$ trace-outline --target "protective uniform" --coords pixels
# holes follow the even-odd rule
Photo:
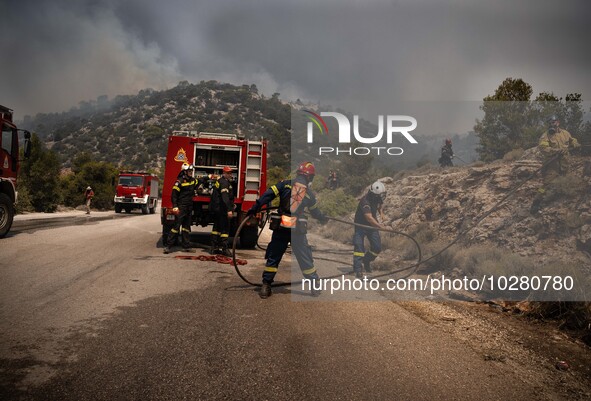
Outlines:
[[[195,190],[198,181],[192,177],[187,173],[191,168],[185,165],[177,178],[173,186],[171,199],[173,208],[178,208],[179,212],[175,223],[175,227],[171,230],[164,252],[166,253],[170,252],[169,248],[175,244],[179,231],[181,234],[181,243],[185,251],[190,251],[190,242],[189,235],[191,231],[193,203],[193,198]]]
[[[547,179],[552,179],[559,175],[565,175],[568,171],[570,166],[569,151],[580,146],[575,138],[572,137],[569,132],[558,127],[553,133],[548,131],[544,132],[539,141],[539,148],[546,161],[550,160],[553,156],[558,156],[556,159],[544,166],[542,173]]]
[[[376,229],[366,228],[355,226],[354,233],[352,241],[354,246],[353,257],[354,272],[357,277],[361,277],[362,266],[367,272],[371,272],[370,263],[375,260],[378,255],[381,251],[381,240],[379,231]],[[362,197],[357,208],[354,221],[355,223],[368,226],[372,225],[367,219],[365,214],[370,213],[377,221],[377,212],[383,202],[381,194],[372,193],[371,188],[367,194]],[[365,251],[364,239],[366,236],[370,244],[370,249]]]
[[[559,127],[559,121],[556,116],[552,116],[548,119],[549,129],[540,136],[538,147],[544,158],[544,164],[541,171],[543,178],[544,186],[538,189],[538,193],[534,199],[530,208],[530,213],[537,213],[544,205],[547,199],[551,199],[552,195],[547,190],[549,183],[558,177],[568,173],[570,165],[569,150],[575,149],[580,146],[575,138],[572,137],[569,132]]]
[[[211,199],[210,208],[216,215],[211,233],[211,246],[210,253],[212,254],[218,251],[227,256],[232,256],[228,248],[229,230],[230,226],[229,222],[228,213],[234,211],[234,191],[231,181],[222,176],[215,182]],[[232,170],[225,167],[226,173]]]
[[[441,167],[449,167],[453,166],[452,159],[454,157],[454,153],[452,148],[452,144],[450,139],[445,140],[445,144],[441,149],[441,157],[439,158],[439,162]]]
[[[267,204],[277,197],[281,198],[278,212],[279,216],[275,216],[272,237],[265,254],[266,260],[265,269],[262,276],[263,286],[261,290],[261,297],[266,298],[270,293],[270,286],[278,270],[279,264],[290,242],[292,246],[292,251],[305,278],[315,280],[319,278],[315,267],[311,249],[308,243],[306,233],[307,229],[304,211],[307,208],[312,216],[324,224],[329,220],[318,210],[315,195],[308,186],[310,179],[301,173],[294,180],[284,180],[266,190],[249,211],[249,215],[255,214],[262,206]],[[263,294],[266,289],[269,294]],[[318,294],[313,291],[313,296]]]

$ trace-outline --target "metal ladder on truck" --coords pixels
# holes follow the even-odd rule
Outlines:
[[[262,154],[263,150],[263,143],[260,141],[249,141],[247,150],[246,167],[245,184],[244,201],[248,202],[252,201],[253,202],[257,200],[260,195],[261,187]]]

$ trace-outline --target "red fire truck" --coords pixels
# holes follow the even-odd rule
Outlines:
[[[158,186],[159,180],[157,176],[144,172],[122,171],[119,175],[119,179],[114,198],[115,212],[120,214],[123,209],[128,213],[133,209],[141,209],[143,214],[154,214],[158,201]]]
[[[214,214],[208,210],[212,189],[216,179],[220,177],[224,166],[230,166],[234,171],[233,175],[235,192],[236,218],[231,220],[231,236],[256,200],[266,190],[267,152],[267,140],[248,140],[243,136],[221,133],[201,133],[185,131],[174,131],[173,135],[169,137],[162,197],[161,220],[163,227],[163,240],[166,241],[175,219],[175,215],[168,213],[172,207],[171,196],[172,187],[184,163],[192,164],[195,169],[195,177],[202,182],[193,199],[193,224],[204,226],[214,223]],[[240,232],[240,244],[244,249],[256,246],[258,226],[262,217],[258,215]]]
[[[6,107],[0,105],[0,123],[2,127],[2,134],[0,138],[0,238],[4,237],[10,229],[12,224],[15,212],[15,204],[17,200],[17,175],[19,168],[19,145],[18,130],[13,121],[13,111]],[[30,153],[30,133],[24,130],[24,155],[26,159]]]

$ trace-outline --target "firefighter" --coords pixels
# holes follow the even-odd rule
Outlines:
[[[94,198],[94,193],[91,187],[92,186],[88,186],[85,191],[85,196],[84,194],[85,200],[85,202],[86,214],[90,214],[90,207],[92,200],[93,196]]]
[[[307,221],[304,215],[304,211],[307,207],[310,214],[324,224],[329,220],[318,210],[315,196],[310,187],[315,175],[315,166],[310,162],[303,162],[298,166],[296,179],[284,180],[268,188],[248,212],[248,216],[253,215],[259,211],[262,206],[271,202],[274,198],[279,197],[280,201],[278,214],[273,216],[270,228],[273,232],[271,241],[268,246],[265,254],[266,262],[262,278],[262,286],[259,294],[262,299],[267,298],[272,295],[271,285],[278,270],[279,264],[290,242],[292,246],[292,251],[305,278],[316,281],[318,278],[311,250],[307,240]],[[320,296],[320,291],[314,289],[312,284],[312,296]]]
[[[556,156],[556,159],[545,165],[542,171],[543,176],[547,179],[553,179],[560,175],[564,175],[568,173],[570,163],[569,162],[570,151],[579,148],[580,146],[577,140],[571,136],[569,132],[560,128],[560,121],[556,115],[552,115],[548,120],[548,129],[540,138],[538,147],[544,157],[545,162]]]
[[[362,278],[362,266],[368,273],[372,272],[371,264],[376,258],[381,251],[381,240],[379,231],[374,229],[355,226],[353,238],[352,242],[354,247],[353,256],[353,261],[354,271],[356,278]],[[385,185],[381,181],[376,181],[370,187],[367,193],[361,198],[356,211],[354,222],[361,225],[370,226],[382,229],[385,228],[377,219],[378,212],[382,221],[386,220],[382,210],[383,201],[386,195]],[[369,241],[370,247],[368,251],[365,250],[364,239],[366,236]]]
[[[444,145],[441,149],[441,156],[438,161],[439,161],[441,167],[452,167],[453,165],[452,160],[455,155],[454,154],[452,147],[452,143],[451,139],[447,138]]]
[[[571,136],[569,132],[560,128],[560,121],[556,115],[552,115],[547,121],[548,127],[547,131],[542,134],[539,141],[538,148],[543,156],[544,160],[544,164],[541,171],[544,183],[544,187],[540,188],[530,208],[530,212],[535,214],[543,207],[544,200],[551,197],[546,194],[549,183],[558,177],[568,174],[570,163],[570,151],[580,148],[580,146],[577,140]]]
[[[174,228],[172,228],[163,252],[167,254],[171,252],[170,248],[175,245],[179,232],[181,233],[181,243],[184,252],[196,253],[191,247],[189,236],[192,222],[193,198],[197,182],[192,176],[194,169],[192,165],[184,163],[178,176],[173,186],[172,193],[172,197],[173,213],[177,215]]]
[[[327,179],[327,187],[332,190],[336,190],[338,186],[338,182],[337,171],[331,170],[330,169],[329,175]]]
[[[234,206],[234,192],[232,184],[232,170],[228,165],[223,168],[222,176],[216,180],[213,189],[210,205],[210,210],[216,214],[213,227],[211,233],[211,243],[210,254],[220,253],[226,256],[233,256],[228,247],[229,231],[230,226],[229,221],[233,216]]]

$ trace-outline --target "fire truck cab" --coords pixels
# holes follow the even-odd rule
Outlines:
[[[141,210],[143,214],[154,214],[158,201],[158,186],[159,180],[157,176],[145,172],[123,171],[119,175],[119,179],[114,198],[115,212],[120,214],[123,209],[128,213],[133,209],[137,208]]]
[[[246,213],[266,188],[267,152],[267,140],[250,140],[236,134],[175,131],[169,138],[162,197],[161,220],[163,227],[163,241],[167,240],[168,234],[174,225],[176,215],[169,213],[172,207],[171,195],[173,186],[184,162],[194,165],[194,176],[200,183],[193,199],[193,207],[192,224],[204,226],[214,223],[215,215],[208,210],[214,184],[221,175],[224,165],[233,168],[235,216],[230,222],[231,226],[230,233],[233,236],[237,227],[246,216]],[[253,248],[257,243],[258,226],[261,222],[261,215],[251,217],[250,221],[240,232],[240,245],[244,248]]]
[[[17,175],[19,168],[19,145],[18,130],[13,121],[13,111],[6,107],[0,105],[0,124],[2,129],[2,133],[0,137],[0,238],[4,237],[10,229],[12,224],[15,212],[15,206],[17,199]],[[30,132],[24,131],[25,144],[24,151],[25,158],[28,158],[30,153]]]

